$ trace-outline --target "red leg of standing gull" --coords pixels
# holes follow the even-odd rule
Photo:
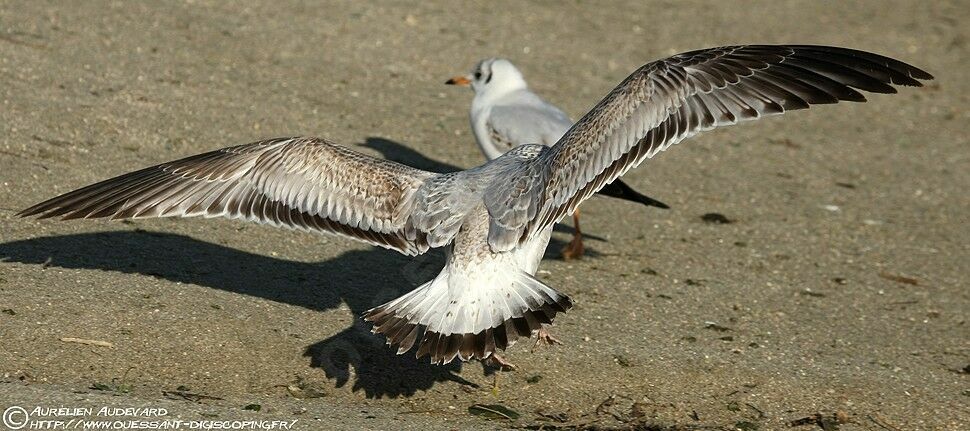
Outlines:
[[[562,255],[565,260],[581,259],[584,253],[584,249],[579,221],[579,209],[577,208],[573,214],[574,228],[575,230],[572,241],[562,250]]]

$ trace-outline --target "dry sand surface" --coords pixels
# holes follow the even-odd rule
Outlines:
[[[970,157],[967,140],[970,7],[963,1],[906,2],[688,1],[441,3],[139,2],[0,1],[0,407],[165,407],[165,419],[298,420],[294,429],[612,428],[781,430],[792,429],[958,430],[970,427],[970,296],[968,272]],[[59,193],[147,165],[260,138],[305,134],[324,136],[359,150],[429,169],[469,168],[482,162],[467,123],[471,91],[442,85],[445,78],[468,71],[479,58],[501,54],[518,63],[535,90],[577,118],[639,64],[677,52],[714,45],[787,42],[849,46],[893,56],[928,70],[938,78],[926,87],[870,97],[870,103],[828,106],[703,135],[676,147],[623,177],[629,184],[673,206],[667,212],[596,197],[583,207],[590,254],[581,262],[556,259],[569,231],[557,233],[539,277],[574,298],[578,306],[557,321],[554,332],[566,345],[535,349],[522,341],[507,353],[519,370],[497,374],[478,363],[431,366],[408,355],[395,357],[359,318],[360,313],[429,279],[442,263],[438,253],[414,260],[347,240],[220,220],[42,221],[16,218],[15,211]],[[467,410],[474,404],[499,404],[521,414],[513,421],[476,416]],[[704,213],[723,213],[733,224],[706,223]],[[108,342],[111,347],[75,342],[64,338]]]

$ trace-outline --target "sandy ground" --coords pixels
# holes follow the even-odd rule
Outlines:
[[[442,429],[522,426],[670,429],[833,429],[889,429],[967,429],[970,423],[970,296],[968,272],[970,159],[967,138],[969,8],[965,2],[704,2],[692,1],[437,3],[368,5],[363,2],[234,4],[215,2],[74,2],[0,1],[0,407],[155,407],[168,409],[166,418],[298,420],[294,429]],[[825,107],[708,134],[679,146],[624,177],[627,182],[674,207],[665,212],[598,197],[583,207],[590,257],[575,263],[554,259],[569,233],[558,233],[540,277],[578,302],[554,329],[566,345],[535,350],[520,342],[507,355],[520,369],[497,376],[477,363],[436,366],[391,354],[358,318],[361,312],[431,278],[442,261],[438,253],[413,260],[353,242],[219,220],[41,221],[14,218],[15,211],[61,192],[151,164],[259,138],[304,134],[324,136],[357,149],[432,170],[474,166],[482,161],[466,123],[471,91],[441,84],[486,56],[503,55],[518,63],[536,90],[577,118],[634,68],[650,60],[684,50],[724,44],[787,42],[844,45],[891,55],[927,69],[939,78],[926,88],[870,98],[871,103]],[[501,404],[522,415],[515,421],[491,420],[468,413],[472,404]],[[701,214],[721,212],[735,223],[707,224]],[[61,341],[66,337],[109,342],[113,348]],[[822,420],[792,427],[790,422],[817,414]]]

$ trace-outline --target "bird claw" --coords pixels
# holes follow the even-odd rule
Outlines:
[[[564,343],[553,336],[551,334],[547,328],[543,327],[537,331],[537,338],[535,343],[532,348],[532,352],[534,352],[536,348],[540,343],[540,342],[544,342],[548,345],[563,345]]]
[[[506,360],[501,356],[496,353],[492,353],[489,357],[482,361],[487,365],[492,366],[498,368],[502,371],[514,371],[516,368],[516,366]]]

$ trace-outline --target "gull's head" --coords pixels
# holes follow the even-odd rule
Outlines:
[[[469,75],[452,77],[445,83],[449,85],[471,86],[477,96],[500,96],[512,91],[523,89],[527,87],[526,83],[521,73],[509,60],[502,58],[491,58],[480,61]]]

